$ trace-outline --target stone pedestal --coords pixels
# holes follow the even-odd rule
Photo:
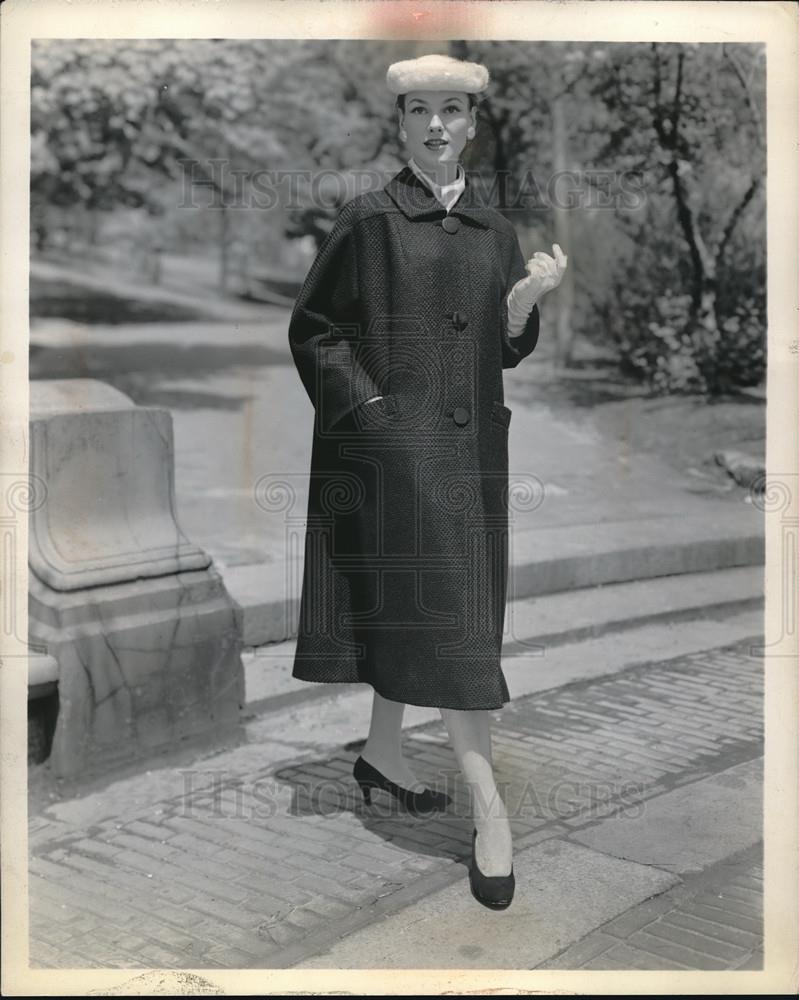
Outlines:
[[[175,518],[172,422],[167,410],[140,407],[109,386],[89,379],[31,383],[31,475],[44,484],[47,498],[30,513],[29,639],[57,661],[59,708],[50,761],[56,775],[74,778],[179,746],[188,740],[212,744],[236,731],[244,695],[241,649],[241,614],[208,556],[183,535]]]
[[[208,567],[212,559],[183,535],[175,518],[172,418],[168,409],[137,407],[127,396],[100,381],[79,379],[31,382],[30,395],[31,474],[44,483],[47,499],[30,512],[29,562],[33,572],[56,591],[66,591]]]

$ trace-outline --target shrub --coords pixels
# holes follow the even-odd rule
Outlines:
[[[663,257],[666,266],[656,267],[646,251],[624,263],[613,281],[612,294],[600,314],[606,336],[610,336],[616,346],[621,370],[658,393],[695,393],[715,395],[758,384],[764,379],[766,364],[766,316],[765,266],[754,258],[756,251],[745,248],[725,267],[717,286],[715,307],[709,316],[693,318],[690,295],[684,291],[688,284],[680,273],[679,265],[669,266],[667,253]]]

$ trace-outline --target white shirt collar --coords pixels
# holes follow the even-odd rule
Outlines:
[[[440,186],[415,163],[413,156],[408,160],[408,165],[414,173],[428,188],[448,213],[460,197],[465,188],[465,173],[462,166],[458,163],[456,180],[448,185]]]

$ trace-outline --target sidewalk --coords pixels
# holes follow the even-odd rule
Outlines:
[[[454,801],[447,815],[412,818],[381,793],[370,810],[363,805],[350,772],[361,743],[331,745],[331,735],[352,730],[354,695],[283,708],[251,722],[248,743],[171,770],[155,771],[31,813],[31,963],[41,967],[281,968],[296,967],[579,968],[756,968],[762,945],[759,902],[760,787],[762,662],[750,654],[751,640],[653,662],[622,663],[614,674],[591,675],[599,639],[551,655],[589,661],[582,679],[570,674],[516,700],[495,716],[495,766],[513,825],[518,891],[513,906],[499,914],[488,911],[470,897],[466,868],[471,842],[470,806],[441,722],[430,717],[406,733],[405,748],[419,777],[450,790]]]
[[[93,377],[108,381],[143,405],[165,406],[172,410],[175,442],[175,486],[179,522],[189,538],[211,554],[228,581],[228,570],[252,569],[254,592],[272,591],[274,599],[284,599],[287,582],[281,563],[301,560],[314,414],[294,367],[287,341],[288,311],[273,308],[215,322],[88,325],[41,319],[32,328],[32,378]],[[540,346],[519,368],[504,371],[505,400],[513,412],[509,434],[509,470],[514,489],[511,502],[512,564],[530,565],[530,554],[555,546],[558,552],[573,533],[571,553],[590,563],[598,544],[602,557],[635,544],[640,556],[617,579],[657,575],[650,563],[663,562],[663,547],[675,540],[686,555],[676,570],[669,564],[659,572],[686,572],[762,562],[762,513],[744,502],[744,493],[730,481],[723,486],[692,468],[677,470],[645,449],[632,450],[628,439],[603,433],[589,408],[556,412],[537,387],[551,372],[552,331],[544,331]],[[690,558],[691,545],[713,549]],[[269,567],[280,566],[279,580],[270,578]],[[296,597],[296,571],[288,597]]]
[[[762,844],[758,844],[731,859],[723,861],[695,878],[687,877],[681,885],[637,906],[588,935],[538,967],[544,969],[681,969],[688,968],[754,970],[763,968],[762,906],[763,884]]]

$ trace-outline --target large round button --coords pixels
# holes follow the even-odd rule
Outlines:
[[[454,422],[461,427],[468,423],[469,419],[469,411],[463,407],[458,407],[454,411],[453,416]]]
[[[458,218],[448,215],[442,220],[442,226],[445,231],[451,234],[457,232],[460,227],[460,221]]]
[[[461,331],[468,325],[468,317],[463,312],[455,311],[451,317],[452,323],[455,329]]]

